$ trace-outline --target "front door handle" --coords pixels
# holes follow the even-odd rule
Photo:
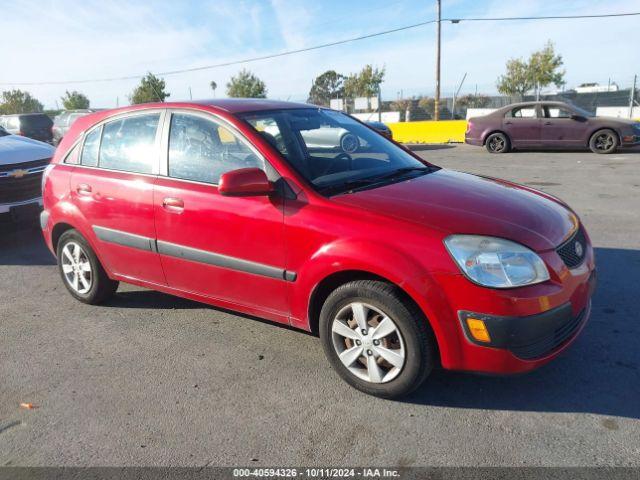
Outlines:
[[[92,187],[85,183],[83,183],[76,186],[76,192],[80,195],[90,195],[92,192]]]
[[[182,199],[173,197],[167,197],[163,199],[162,206],[165,210],[175,213],[181,213],[184,209],[184,202]]]
[[[543,124],[545,125],[550,125],[554,124],[550,121],[548,121]]]
[[[505,123],[504,121],[505,125],[510,125],[513,123],[510,121],[505,121]]]

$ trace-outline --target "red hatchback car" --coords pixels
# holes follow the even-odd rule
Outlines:
[[[91,114],[78,120],[64,138],[43,178],[44,202],[41,224],[46,242],[57,257],[62,280],[71,294],[80,301],[96,305],[114,294],[121,281],[208,303],[318,333],[330,362],[343,379],[364,392],[388,398],[403,395],[415,389],[437,365],[450,369],[502,374],[530,371],[554,358],[574,340],[587,321],[595,279],[594,253],[585,230],[570,207],[550,195],[505,181],[446,170],[430,164],[346,114],[309,105],[262,100],[237,99],[203,102],[147,104]],[[350,135],[349,141],[306,144],[306,138],[340,138]]]

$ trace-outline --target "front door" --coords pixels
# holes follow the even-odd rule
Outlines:
[[[542,132],[541,136],[543,144],[550,147],[572,147],[585,146],[584,140],[588,126],[588,119],[581,117],[572,117],[574,112],[564,107],[555,105],[544,105],[543,110],[544,116],[542,124]]]
[[[536,104],[516,107],[509,111],[505,116],[503,120],[503,128],[510,138],[512,145],[516,147],[524,147],[539,146],[541,130],[540,125],[539,111]]]
[[[287,280],[284,269],[285,262],[283,228],[283,199],[279,197],[226,197],[219,194],[217,186],[221,174],[238,168],[255,167],[271,170],[258,152],[231,127],[209,114],[180,111],[175,111],[167,119],[168,135],[167,175],[158,177],[154,191],[154,203],[158,249],[169,286],[186,292],[190,292],[237,305],[283,322],[288,320]]]
[[[99,252],[101,259],[109,270],[120,275],[161,285],[166,284],[159,257],[155,248],[155,233],[153,207],[153,188],[158,168],[158,157],[160,136],[157,132],[162,112],[156,112],[132,115],[113,120],[89,131],[85,137],[79,165],[74,170],[71,177],[71,199],[88,222],[100,245]]]

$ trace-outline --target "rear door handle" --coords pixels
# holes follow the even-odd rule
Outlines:
[[[175,213],[181,213],[184,209],[184,202],[182,199],[173,197],[167,197],[163,199],[162,206],[165,210]]]
[[[505,121],[505,125],[510,125],[513,123],[510,121]]]
[[[548,121],[543,124],[545,125],[550,125],[554,124],[550,121]]]
[[[76,192],[80,195],[90,195],[92,192],[92,187],[87,184],[83,183],[76,186]]]

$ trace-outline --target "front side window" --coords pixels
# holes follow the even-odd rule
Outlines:
[[[157,158],[155,144],[156,133],[160,116],[159,112],[154,114],[136,115],[109,122],[104,125],[99,157],[99,167],[135,173],[153,174]]]
[[[235,134],[225,127],[211,120],[195,115],[174,113],[171,118],[169,140],[168,165],[168,173],[170,177],[213,184],[217,184],[221,175],[232,170],[251,167],[265,169],[264,162]]]
[[[322,193],[333,194],[355,188],[371,188],[387,181],[394,181],[400,176],[425,174],[432,169],[395,144],[349,116],[337,111],[314,108],[305,108],[241,114],[241,117],[261,135],[267,139],[297,171]]]
[[[545,118],[571,118],[573,112],[565,108],[550,106],[546,106],[545,109]]]
[[[98,165],[98,155],[102,130],[102,127],[98,127],[91,131],[85,138],[81,158],[81,165],[88,166],[94,167]]]

